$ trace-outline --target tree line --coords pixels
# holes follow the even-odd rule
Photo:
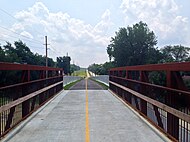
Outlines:
[[[33,53],[27,45],[20,40],[16,41],[15,41],[13,45],[9,42],[8,43],[7,41],[5,45],[0,45],[0,62],[5,62],[21,64],[28,64],[33,65],[46,66],[46,57],[38,54],[39,53]],[[71,58],[68,56],[64,56],[62,57],[57,57],[55,62],[52,58],[48,58],[48,67],[54,67],[63,68],[66,75],[68,75],[75,71],[80,69],[80,67],[76,65],[72,64],[73,65],[70,64]],[[1,78],[0,82],[0,86],[3,86],[3,84],[11,84],[17,82],[20,75],[20,73],[12,72],[6,73],[2,71],[0,71],[0,78]],[[31,79],[35,79],[35,73],[30,76],[32,76]]]
[[[158,41],[156,36],[153,31],[149,29],[147,24],[140,21],[140,22],[126,28],[124,27],[119,29],[119,31],[115,32],[115,36],[111,38],[110,44],[108,45],[107,49],[107,53],[109,57],[110,62],[107,62],[103,64],[93,64],[88,67],[88,70],[93,72],[94,73],[99,75],[104,74],[108,74],[108,70],[113,67],[128,66],[140,65],[151,64],[163,63],[172,62],[181,62],[190,61],[190,56],[189,54],[190,48],[180,45],[167,45],[161,48],[156,47]]]
[[[7,42],[6,43],[5,45],[1,46],[0,47],[0,62],[7,62],[14,63],[25,64],[36,65],[45,66],[46,64],[46,57],[38,54],[39,53],[35,53],[31,52],[30,48],[24,43],[20,40],[14,42],[14,47],[11,43]],[[56,65],[52,58],[48,58],[48,66],[51,67],[55,67]]]

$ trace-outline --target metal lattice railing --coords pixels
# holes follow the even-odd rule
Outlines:
[[[0,72],[1,80],[5,79],[5,82],[1,82],[0,87],[0,138],[1,138],[14,127],[33,112],[41,106],[57,93],[63,89],[63,69],[29,65],[14,64],[8,63],[0,63]],[[9,81],[5,77],[10,79],[17,80],[19,81],[14,85],[12,81],[11,84],[6,83]]]
[[[114,68],[109,71],[109,77],[110,89],[120,97],[127,103],[140,113],[146,118],[154,125],[163,132],[174,141],[186,142],[190,141],[190,96],[189,87],[190,79],[189,81],[190,69],[190,62],[185,62],[181,63],[174,63],[166,64],[148,65],[134,66]]]

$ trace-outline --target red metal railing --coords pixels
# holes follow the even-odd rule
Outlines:
[[[186,80],[186,78],[189,78],[190,70],[190,62],[185,62],[183,63],[174,63],[166,64],[148,65],[134,66],[114,68],[109,71],[110,79],[110,89],[120,97],[128,104],[146,118],[154,125],[163,132],[174,141],[186,142],[190,142],[190,94],[189,90],[188,85],[190,85],[190,80]],[[155,84],[155,82],[162,83],[160,84]]]
[[[63,69],[57,68],[52,68],[40,66],[26,65],[19,64],[3,63],[0,62],[0,75],[1,79],[0,90],[0,138],[1,138],[14,127],[33,112],[46,102],[57,93],[63,89]],[[17,82],[15,85],[11,80],[16,80]],[[6,77],[10,79],[3,81]],[[45,76],[47,72],[47,77]]]

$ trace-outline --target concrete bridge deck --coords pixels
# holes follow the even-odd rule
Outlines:
[[[158,142],[164,141],[163,137],[160,136],[154,131],[132,111],[127,107],[118,99],[114,96],[107,90],[88,90],[90,84],[94,84],[90,81],[83,80],[81,86],[86,87],[82,90],[78,87],[79,90],[75,90],[63,91],[55,97],[42,108],[37,112],[30,117],[23,124],[27,121],[26,125],[21,125],[17,127],[18,132],[13,136],[13,134],[17,130],[13,130],[4,140],[12,142],[24,142],[28,141],[49,142],[55,141],[60,142],[60,141],[67,142],[83,142],[87,141],[96,142],[147,142],[151,141]],[[89,84],[87,87],[87,82],[89,82]]]

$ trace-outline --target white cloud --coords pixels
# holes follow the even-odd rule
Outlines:
[[[101,19],[101,21],[95,26],[95,30],[100,33],[104,33],[103,34],[109,30],[109,28],[113,26],[113,23],[111,22],[110,15],[111,13],[109,9],[108,9],[102,14]]]
[[[47,35],[50,43],[60,54],[60,56],[64,56],[68,51],[71,56],[71,58],[76,59],[79,65],[87,67],[90,64],[95,63],[101,63],[105,62],[108,58],[107,57],[106,48],[109,43],[110,36],[108,34],[108,30],[113,24],[110,18],[110,12],[108,9],[102,14],[101,19],[95,26],[93,26],[79,19],[73,18],[67,13],[60,12],[54,13],[49,11],[47,7],[41,2],[37,2],[31,7],[27,9],[29,10],[24,10],[16,13],[15,18],[17,18],[19,22],[15,23],[12,27],[12,30],[19,32],[23,35],[27,36],[31,38],[43,37],[43,36]],[[39,29],[36,34],[36,30],[30,30],[34,28]],[[46,33],[43,35],[38,33]],[[49,54],[53,56],[52,52]],[[44,39],[39,39],[42,40]],[[58,55],[53,55],[56,56]]]
[[[26,37],[27,37],[31,39],[33,39],[33,36],[28,32],[24,31],[19,34]]]
[[[177,3],[173,0],[123,0],[123,1],[120,7],[123,11],[125,17],[126,23],[127,24],[133,24],[140,21],[146,22],[151,29],[155,32],[158,37],[159,44],[161,45],[174,43],[177,44],[190,44],[189,40],[187,38],[190,33],[190,24],[188,18],[184,17],[180,15],[180,10],[181,6],[177,5]]]

